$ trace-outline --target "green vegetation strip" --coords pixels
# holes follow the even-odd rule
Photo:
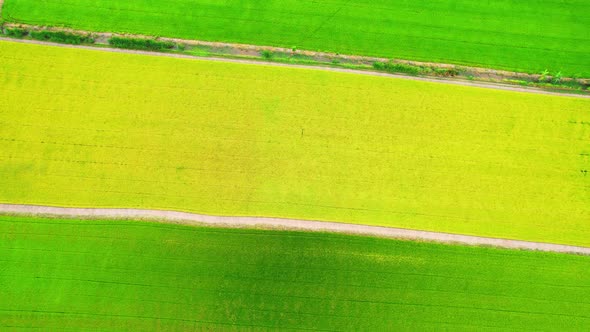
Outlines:
[[[89,34],[81,35],[68,32],[60,31],[38,30],[32,30],[21,28],[6,28],[5,33],[8,37],[17,38],[21,38],[30,37],[31,39],[48,42],[68,44],[76,45],[85,44],[93,44],[94,40]]]
[[[528,94],[322,71],[169,58],[0,42],[0,76],[2,81],[0,123],[0,202],[7,203],[86,207],[120,207],[181,210],[212,215],[261,216],[336,221],[585,246],[590,246],[590,149],[590,100]]]
[[[447,328],[454,331],[491,329],[498,330],[587,330],[590,326],[590,257],[432,244],[317,233],[201,228],[130,221],[64,220],[0,216],[0,255],[2,262],[0,273],[0,329],[81,330],[127,331],[150,330],[181,331],[193,330],[288,329],[333,331],[338,330],[425,330]]]
[[[177,46],[175,43],[162,41],[158,41],[150,39],[131,38],[113,37],[108,40],[109,44],[110,45],[117,48],[132,49],[139,50],[160,51],[164,51],[172,49]]]
[[[490,1],[457,0],[417,1],[389,0],[354,0],[306,1],[296,0],[270,1],[152,0],[117,1],[113,0],[44,0],[6,0],[2,14],[6,21],[39,25],[55,25],[95,31],[120,32],[203,40],[233,42],[335,52],[426,61],[453,63],[539,73],[546,69],[553,73],[562,72],[564,76],[579,75],[590,78],[590,33],[590,3],[586,0],[552,1],[522,0]]]

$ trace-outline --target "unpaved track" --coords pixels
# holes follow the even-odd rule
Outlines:
[[[46,45],[69,48],[74,48],[109,52],[146,55],[209,61],[225,62],[265,66],[288,67],[327,71],[376,76],[398,78],[419,81],[475,87],[510,91],[551,95],[590,99],[590,95],[585,94],[565,93],[549,91],[535,88],[528,88],[499,84],[452,79],[441,79],[394,74],[341,68],[318,66],[290,64],[252,60],[234,59],[219,57],[204,57],[179,54],[131,50],[106,47],[102,47],[62,44],[33,40],[14,39],[10,38],[0,37],[0,41],[16,42],[30,44]]]
[[[590,248],[555,244],[491,238],[444,233],[385,227],[293,219],[253,217],[216,216],[173,211],[134,209],[84,208],[71,208],[9,204],[0,204],[0,213],[15,215],[35,215],[57,217],[101,219],[139,219],[148,221],[192,225],[209,225],[225,227],[251,227],[273,229],[283,229],[354,234],[393,238],[473,245],[482,245],[515,249],[521,249],[590,255]]]

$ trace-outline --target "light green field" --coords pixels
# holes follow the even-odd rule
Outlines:
[[[590,170],[590,100],[529,94],[312,70],[248,65],[101,52],[2,42],[0,46],[0,202],[93,207],[134,207],[181,210],[220,215],[256,215],[347,222],[590,246],[590,176],[582,171]]]
[[[392,331],[407,330],[512,330],[587,331],[590,327],[590,257],[431,244],[339,235],[187,227],[137,222],[54,220],[50,219],[0,217],[0,330],[146,331],[247,330]]]
[[[8,21],[42,25],[58,25],[95,31],[140,33],[150,35],[280,46],[354,54],[473,65],[539,73],[546,69],[554,73],[561,71],[565,75],[579,75],[590,78],[590,0],[504,0],[500,1],[450,0],[337,0],[326,1],[288,0],[275,1],[243,0],[6,0],[2,17]]]

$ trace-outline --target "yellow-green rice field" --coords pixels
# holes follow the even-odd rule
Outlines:
[[[135,207],[179,210],[221,215],[256,215],[336,221],[590,246],[590,100],[586,99],[530,94],[315,70],[180,59],[0,42],[0,202],[89,207]]]

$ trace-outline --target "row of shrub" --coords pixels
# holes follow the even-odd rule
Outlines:
[[[391,61],[389,62],[375,62],[373,65],[374,69],[396,73],[403,73],[411,75],[417,75],[422,74],[422,68],[417,66],[407,65],[409,64],[396,63]]]
[[[460,71],[458,69],[454,68],[446,68],[430,67],[426,67],[426,70],[430,69],[435,75],[447,77],[454,77],[460,75]]]
[[[175,43],[167,41],[160,41],[151,39],[135,38],[115,37],[109,38],[109,44],[114,47],[119,48],[139,50],[156,51],[162,51],[174,49],[177,45]]]
[[[453,77],[460,74],[459,70],[455,68],[444,68],[425,66],[418,66],[390,61],[388,62],[373,62],[373,68],[380,71],[385,71],[393,73],[402,73],[410,75],[433,75],[449,77]],[[284,62],[289,59],[276,58],[272,52],[268,50],[263,50],[260,54],[263,59]],[[339,61],[335,59],[331,64],[340,65]],[[313,59],[309,63],[316,63]],[[354,64],[351,66],[357,68]]]
[[[33,39],[37,40],[54,42],[59,43],[72,44],[76,45],[81,44],[89,44],[94,43],[94,39],[89,35],[81,35],[67,32],[57,31],[47,31],[49,30],[38,31],[34,30],[30,31],[26,29],[20,28],[6,28],[4,33],[8,36],[15,38],[23,38],[29,36]]]
[[[94,39],[88,35],[80,35],[66,32],[58,31],[31,31],[30,34],[31,38],[38,40],[77,45],[80,44],[90,44],[94,43]]]
[[[29,37],[38,40],[77,45],[82,44],[90,44],[94,43],[94,39],[89,35],[81,35],[67,32],[43,30],[41,31],[22,29],[24,28],[8,28],[4,29],[4,34],[10,37],[17,38]],[[109,44],[114,47],[120,48],[140,50],[159,51],[163,51],[177,48],[180,50],[184,50],[184,45],[178,44],[172,42],[138,38],[113,37],[109,39]]]
[[[459,70],[455,68],[444,68],[424,66],[418,66],[390,61],[388,62],[373,62],[373,68],[381,71],[385,71],[395,73],[403,73],[411,75],[429,75],[433,74],[439,76],[452,77],[456,76],[460,74]]]
[[[6,28],[5,30],[5,34],[8,36],[15,38],[22,38],[28,35],[29,34],[28,30],[19,28]]]

